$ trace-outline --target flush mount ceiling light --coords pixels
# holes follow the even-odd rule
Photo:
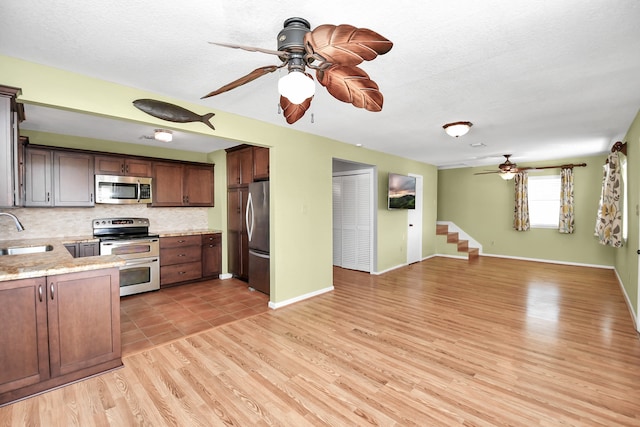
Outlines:
[[[170,130],[160,129],[156,129],[154,132],[154,139],[163,142],[171,142],[172,140],[172,131]]]
[[[465,135],[470,129],[473,123],[466,121],[460,121],[456,122],[450,123],[443,125],[445,132],[449,135],[453,137],[457,137]]]

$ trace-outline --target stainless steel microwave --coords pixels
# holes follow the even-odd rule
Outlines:
[[[108,175],[95,175],[95,185],[96,203],[113,204],[144,204],[152,202],[152,178],[148,177],[136,177]]]

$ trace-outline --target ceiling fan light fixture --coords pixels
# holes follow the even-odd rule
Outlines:
[[[156,129],[154,132],[154,139],[163,142],[167,143],[172,141],[172,132],[171,130],[161,129]]]
[[[292,104],[301,104],[308,98],[312,97],[315,92],[315,82],[300,70],[291,70],[288,74],[280,78],[278,82],[278,90],[280,94],[289,100]]]
[[[500,177],[504,180],[509,180],[513,178],[514,178],[515,174],[512,172],[504,172],[500,174]]]
[[[457,122],[450,123],[443,125],[444,131],[449,135],[453,137],[457,137],[462,136],[469,132],[470,128],[473,124],[467,121],[461,121]]]

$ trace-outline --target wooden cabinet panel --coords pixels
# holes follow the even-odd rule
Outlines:
[[[3,329],[0,339],[0,405],[117,367],[121,365],[119,274],[118,267],[0,283],[0,323]]]
[[[25,171],[25,206],[30,207],[45,207],[53,205],[52,190],[53,189],[52,180],[53,175],[52,170],[52,152],[49,150],[31,149],[27,149],[25,154],[26,158]]]
[[[64,245],[65,247],[74,258],[92,256],[99,256],[99,242],[80,242],[78,243],[68,243]]]
[[[162,287],[200,279],[202,276],[202,260],[201,235],[191,235],[187,236],[160,237],[160,282]]]
[[[93,156],[89,154],[70,152],[62,152],[51,150],[27,148],[26,153],[25,176],[25,206],[34,207],[59,206],[68,207],[89,207],[94,206],[94,175]]]
[[[211,234],[202,235],[202,277],[218,277],[222,272],[221,264],[222,254],[221,233]]]
[[[184,171],[185,186],[184,190],[185,198],[184,204],[191,206],[214,206],[214,173],[212,165],[197,166],[195,165],[186,165]]]
[[[233,187],[247,185],[252,182],[253,164],[253,154],[252,147],[248,146],[243,148],[227,152],[227,187]]]
[[[97,242],[88,242],[86,243],[79,243],[79,257],[98,256],[99,254],[99,243]]]
[[[21,206],[23,202],[21,197],[22,193],[20,186],[22,177],[19,170],[20,154],[22,147],[18,142],[19,138],[19,134],[18,125],[19,121],[24,120],[24,109],[22,104],[16,102],[17,96],[21,93],[21,89],[13,87],[5,86],[0,85],[0,130],[0,173],[0,207],[8,207]]]
[[[149,177],[152,175],[151,161],[142,159],[121,157],[117,156],[107,156],[99,155],[95,157],[95,174],[128,176]]]
[[[187,235],[185,236],[180,236],[164,237],[160,238],[160,249],[171,248],[178,248],[190,246],[199,246],[201,243],[201,235]]]
[[[165,162],[153,162],[153,201],[152,206],[214,206],[214,169],[212,164],[197,165]]]
[[[269,180],[269,149],[265,147],[253,147],[253,181],[264,180]]]
[[[79,207],[83,206],[88,207],[94,206],[94,171],[93,156],[88,154],[81,153],[63,152],[54,151],[53,162],[54,206],[68,206]]]
[[[183,206],[183,189],[184,185],[183,178],[183,165],[174,163],[167,163],[153,162],[153,201],[152,206]]]
[[[248,189],[245,186],[228,190],[228,231],[227,235],[228,243],[228,261],[229,273],[241,279],[246,280],[248,276],[248,236],[246,232],[245,216],[248,193]]]
[[[93,271],[66,274],[48,277],[47,289],[49,293],[48,300],[49,337],[51,372],[53,376],[63,375],[118,358],[121,352],[120,341],[119,276],[118,269],[106,269],[99,272]]]
[[[0,336],[0,394],[38,383],[49,378],[49,351],[47,337],[47,318],[46,283],[45,278],[36,278],[4,282],[0,282],[0,322],[2,329]]]
[[[140,159],[125,159],[125,175],[129,176],[146,177],[151,177],[152,175],[151,161]]]
[[[162,266],[160,270],[161,280],[161,285],[164,286],[200,279],[202,275],[202,264],[200,260],[196,262],[178,264],[166,266]]]
[[[201,260],[201,251],[200,246],[184,246],[186,247],[170,248],[163,248],[160,260],[160,266],[169,265],[184,263],[193,262]]]

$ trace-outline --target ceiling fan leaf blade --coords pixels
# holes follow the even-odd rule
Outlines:
[[[371,80],[366,72],[358,67],[354,66],[347,66],[333,65],[329,69],[317,72],[318,81],[322,85],[326,87],[328,92],[335,98],[343,102],[350,103],[358,108],[363,108],[369,111],[377,112],[382,110],[383,102],[383,96],[375,82]]]
[[[291,55],[285,51],[280,51],[255,47],[235,44],[214,42],[208,42],[211,44],[219,46],[243,50],[253,52],[259,52],[274,55],[281,57],[288,57]]]
[[[282,65],[278,66],[269,66],[261,67],[252,71],[248,74],[232,82],[227,84],[216,90],[209,93],[201,98],[202,99],[214,96],[231,90],[235,88],[250,82],[258,78],[270,73],[282,67]]]
[[[374,60],[378,55],[386,54],[392,47],[393,43],[376,32],[366,28],[358,28],[345,24],[336,26],[325,24],[318,27],[305,35],[305,46],[314,53],[324,58],[326,62],[348,66],[356,65],[364,61]]]
[[[280,105],[287,123],[292,124],[299,120],[303,116],[309,108],[313,97],[308,98],[300,104],[295,104],[291,102],[285,96],[280,96]]]

